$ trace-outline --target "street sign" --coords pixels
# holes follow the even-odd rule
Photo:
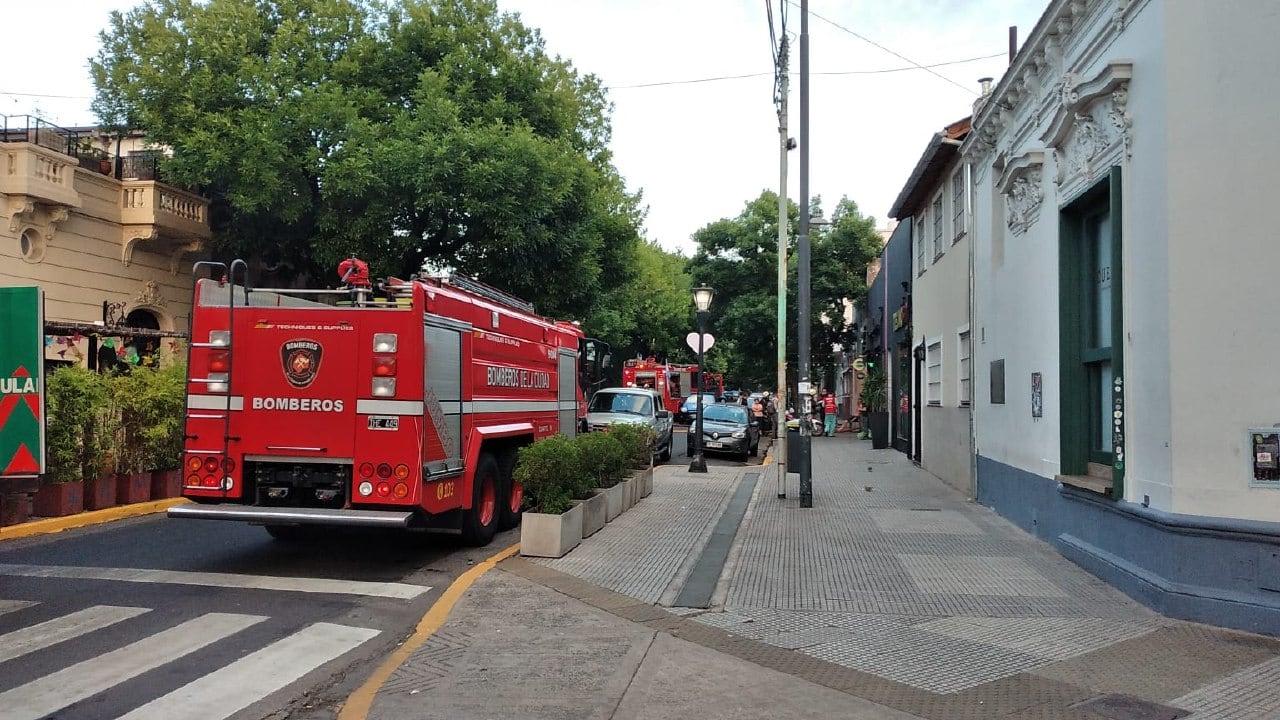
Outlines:
[[[695,353],[699,351],[698,341],[699,335],[697,332],[687,334],[686,341],[689,346]],[[709,333],[703,335],[703,351],[709,350],[714,344],[714,337]]]
[[[866,371],[866,365],[865,361],[863,357],[860,356],[855,358],[851,364],[855,371],[860,373]]]
[[[0,477],[30,477],[45,472],[45,416],[43,359],[44,345],[43,291],[37,287],[0,288],[0,336],[6,340],[0,344]]]

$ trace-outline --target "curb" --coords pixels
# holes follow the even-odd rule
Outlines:
[[[70,529],[116,521],[123,519],[161,512],[171,507],[191,502],[184,498],[171,498],[109,508],[101,510],[85,512],[70,516],[38,520],[11,526],[0,527],[0,541],[16,539],[59,532]]]
[[[451,583],[418,623],[412,635],[408,638],[378,666],[366,681],[352,693],[337,711],[337,720],[365,720],[368,716],[378,692],[398,669],[444,624],[453,608],[466,591],[483,575],[519,551],[520,544],[516,543],[482,561],[466,571]]]

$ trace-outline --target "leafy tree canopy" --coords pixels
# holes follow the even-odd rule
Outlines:
[[[717,338],[717,349],[723,342],[730,357],[729,372],[734,382],[750,389],[775,387],[777,374],[778,195],[768,190],[749,202],[737,217],[710,222],[693,235],[699,247],[687,267],[694,283],[705,283],[717,291],[710,314],[710,330]],[[853,200],[844,197],[836,206],[830,227],[812,226],[810,239],[811,353],[811,379],[830,378],[834,362],[832,348],[836,343],[848,348],[850,329],[843,316],[846,300],[855,306],[866,298],[866,265],[880,253],[881,243],[873,218],[862,216]],[[799,212],[797,205],[788,202],[787,359],[791,385],[795,380],[797,340],[797,311],[796,258]],[[821,202],[816,198],[810,211],[818,214]]]
[[[610,104],[597,78],[547,54],[540,34],[485,0],[148,0],[126,13],[113,13],[90,69],[97,89],[94,108],[105,125],[144,128],[151,140],[174,150],[164,169],[171,182],[199,189],[210,198],[218,255],[257,257],[292,274],[328,279],[337,260],[355,254],[369,260],[377,274],[410,275],[425,264],[459,270],[533,301],[542,313],[585,317],[602,291],[627,282],[641,217],[637,196],[627,194],[608,153]]]

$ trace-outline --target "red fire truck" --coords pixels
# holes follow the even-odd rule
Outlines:
[[[673,364],[669,366],[670,373],[680,387],[687,388],[686,395],[692,395],[698,392],[698,365],[694,364]],[[707,388],[701,392],[712,394],[718,398],[724,394],[723,375],[719,373],[704,373],[707,380]]]
[[[194,502],[169,509],[169,517],[241,521],[264,525],[273,538],[299,538],[310,527],[328,525],[403,528],[462,534],[468,543],[486,545],[498,529],[518,525],[523,493],[511,477],[518,448],[555,433],[575,435],[586,415],[584,385],[595,386],[608,362],[607,345],[587,338],[576,324],[539,317],[529,303],[466,277],[393,279],[374,285],[363,262],[353,259],[341,263],[342,287],[334,290],[259,289],[248,286],[245,262],[196,264],[211,267],[217,279],[197,280],[191,320],[183,495]]]
[[[654,389],[661,396],[664,408],[671,412],[673,416],[677,413],[684,396],[680,378],[672,375],[670,368],[666,363],[658,363],[653,357],[629,359],[624,362],[622,370],[622,386],[627,387],[648,387]]]

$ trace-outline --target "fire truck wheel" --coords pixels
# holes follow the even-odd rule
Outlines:
[[[498,459],[500,475],[499,529],[504,530],[516,527],[520,522],[523,499],[523,487],[513,479],[514,468],[518,458],[518,449],[510,448],[502,453]]]
[[[473,481],[472,508],[465,513],[463,536],[466,543],[475,546],[487,545],[497,532],[499,512],[498,490],[501,483],[498,464],[493,455],[489,453],[482,453],[479,459]]]

